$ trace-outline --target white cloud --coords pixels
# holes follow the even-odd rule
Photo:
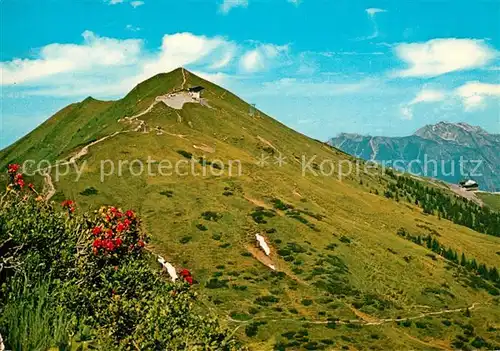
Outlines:
[[[417,95],[409,104],[410,105],[421,103],[438,102],[444,100],[446,97],[446,92],[440,90],[428,89],[422,89]]]
[[[289,49],[288,45],[284,45],[262,44],[257,47],[257,48],[247,51],[242,57],[240,61],[240,65],[243,70],[247,72],[255,72],[264,70],[274,61],[279,60],[280,56],[288,54]]]
[[[372,17],[376,14],[379,13],[387,12],[387,10],[378,8],[369,8],[365,9],[366,13],[371,17]]]
[[[453,90],[448,91],[425,88],[418,92],[415,98],[401,108],[402,119],[413,119],[413,110],[416,104],[427,103],[444,102],[444,105],[440,105],[440,109],[444,109],[448,106],[456,106],[457,102],[460,101],[466,111],[470,111],[480,109],[486,107],[486,98],[500,98],[500,84],[495,84],[483,83],[476,81],[472,81],[464,84]]]
[[[262,54],[256,49],[255,49],[245,53],[241,59],[241,65],[244,70],[248,72],[254,72],[262,70],[265,68],[264,59]]]
[[[100,37],[89,31],[85,31],[82,35],[84,39],[83,44],[50,44],[40,49],[36,59],[23,59],[17,58],[10,61],[0,63],[1,85],[9,85],[35,81],[53,75],[70,72],[78,72],[90,70],[97,67],[129,65],[137,61],[142,45],[142,40],[132,39],[122,40]]]
[[[219,60],[213,63],[210,67],[210,69],[219,69],[227,67],[230,63],[234,57],[234,52],[235,48],[232,47],[227,50]]]
[[[182,33],[168,34],[163,37],[161,47],[152,52],[144,50],[142,40],[132,39],[123,40],[101,37],[87,30],[83,35],[83,44],[50,44],[37,51],[37,57],[30,59],[16,59],[6,62],[0,62],[1,85],[9,86],[25,95],[62,96],[73,96],[94,95],[98,97],[115,97],[127,92],[140,82],[162,72],[167,72],[179,67],[194,65],[196,71],[220,84],[229,76],[220,72],[203,73],[203,69],[215,70],[226,66],[239,49],[238,45],[221,37],[198,36],[191,33]],[[134,30],[134,26],[127,26],[129,30]]]
[[[484,102],[485,98],[490,97],[495,97],[500,98],[500,84],[493,84],[483,83],[476,81],[468,82],[455,90],[455,94],[461,99],[465,109],[468,110],[472,110],[484,107],[485,106]]]
[[[300,5],[300,4],[302,0],[288,0],[286,1],[296,6]]]
[[[145,2],[143,1],[131,1],[130,4],[133,8],[136,8],[145,4]]]
[[[219,7],[220,12],[224,13],[222,14],[227,14],[232,9],[238,7],[244,7],[244,8],[248,7],[248,0],[223,0]]]
[[[414,99],[413,99],[408,103],[400,108],[401,118],[404,120],[413,120],[414,110],[413,112],[414,105],[424,103],[433,103],[442,101],[446,99],[449,94],[445,91],[425,88],[418,92]]]
[[[366,37],[357,38],[359,39],[357,40],[362,40],[373,39],[379,36],[379,31],[377,23],[375,19],[376,14],[378,13],[382,13],[387,12],[387,10],[379,8],[369,8],[365,9],[365,11],[368,15],[369,18],[373,25],[374,30],[372,34]]]
[[[109,3],[111,5],[120,4],[118,3],[122,3],[125,1],[123,0],[109,0],[108,4]]]
[[[399,77],[431,77],[440,75],[451,72],[478,68],[484,66],[497,56],[497,52],[482,40],[449,38],[447,39],[435,39],[422,43],[406,43],[398,44],[394,49],[397,56],[408,65],[408,68],[393,74]]]

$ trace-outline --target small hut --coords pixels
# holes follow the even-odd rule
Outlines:
[[[471,179],[467,180],[465,180],[460,182],[459,184],[462,189],[469,191],[473,191],[478,190],[479,186],[477,182]]]
[[[189,96],[190,95],[193,99],[200,100],[201,98],[201,94],[204,89],[204,87],[200,86],[195,86],[188,89]]]

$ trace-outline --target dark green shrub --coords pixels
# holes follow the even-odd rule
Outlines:
[[[192,237],[190,236],[185,236],[183,237],[179,240],[181,244],[187,244],[190,240],[191,242]]]
[[[89,187],[80,192],[80,195],[87,196],[95,195],[98,194],[98,190],[93,187]]]
[[[275,213],[262,207],[256,207],[250,214],[250,215],[254,220],[256,223],[261,224],[265,224],[268,222],[264,219],[266,218],[270,218],[275,216]]]
[[[416,323],[415,321],[415,326],[420,329],[425,329],[427,326],[424,322],[418,321]]]
[[[326,251],[327,250],[333,251],[337,246],[337,244],[333,243],[330,244],[325,247]]]
[[[196,228],[197,228],[201,231],[206,231],[209,229],[206,226],[200,223],[198,224],[196,224]]]
[[[182,150],[178,150],[177,153],[190,160],[193,158],[193,154],[189,152]]]
[[[345,236],[341,236],[341,238],[339,240],[344,243],[348,243],[347,244],[351,243],[351,239],[349,239],[349,238]]]
[[[282,200],[276,198],[271,200],[272,204],[273,203],[275,209],[278,209],[284,211],[291,209],[293,209],[293,206],[289,204],[284,203]]]
[[[201,214],[202,218],[208,221],[212,221],[217,222],[221,217],[222,219],[222,215],[212,211],[206,211]]]
[[[228,284],[229,280],[220,280],[217,278],[212,278],[205,284],[206,288],[211,289],[215,289],[228,288],[227,282]]]
[[[249,288],[245,285],[233,285],[232,287],[234,290],[245,291]]]
[[[245,328],[245,333],[247,337],[254,337],[256,336],[258,332],[259,324],[255,322],[248,324]]]
[[[266,295],[268,296],[262,296],[258,297],[255,299],[255,303],[260,305],[267,306],[267,305],[279,302],[279,298],[275,296],[271,295]]]
[[[250,307],[249,309],[249,313],[254,315],[258,313],[259,313],[259,309],[254,307]]]
[[[174,195],[173,191],[169,190],[165,190],[167,191],[162,191],[158,194],[165,196],[169,198],[173,197],[173,193]]]
[[[446,326],[451,326],[452,324],[452,322],[448,320],[443,320],[441,323]]]

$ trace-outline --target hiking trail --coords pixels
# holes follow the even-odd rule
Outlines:
[[[413,316],[397,318],[391,318],[379,319],[375,321],[368,321],[363,319],[345,320],[330,321],[314,320],[305,320],[289,318],[281,319],[268,319],[265,316],[261,317],[256,317],[251,319],[247,321],[242,321],[236,320],[229,316],[226,317],[230,322],[239,323],[250,323],[254,321],[263,320],[270,322],[280,322],[287,321],[305,323],[319,325],[327,324],[332,323],[343,325],[352,324],[356,324],[364,326],[369,326],[380,325],[388,323],[397,322],[402,322],[408,320],[412,320],[421,319],[430,316],[440,315],[444,314],[451,313],[463,312],[467,310],[471,311],[475,309],[481,303],[475,302],[470,306],[462,308],[452,309],[445,309],[440,311],[428,312]]]

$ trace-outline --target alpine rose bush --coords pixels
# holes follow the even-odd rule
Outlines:
[[[6,193],[0,197],[0,331],[7,349],[31,349],[26,340],[32,340],[34,330],[49,330],[55,333],[44,333],[36,349],[48,349],[55,346],[61,349],[139,350],[237,350],[241,347],[213,315],[205,315],[197,301],[197,294],[190,285],[193,281],[189,271],[181,272],[184,279],[174,283],[167,281],[161,271],[150,264],[155,260],[145,248],[147,238],[142,230],[139,218],[132,210],[123,211],[115,207],[104,207],[92,213],[77,211],[75,201],[65,200],[61,207],[42,201],[34,186],[25,186],[18,165],[10,165],[7,171],[10,178]],[[43,308],[26,309],[25,301],[34,301],[33,292],[43,290]]]
[[[96,225],[92,230],[93,241],[92,246],[93,254],[101,258],[119,258],[125,255],[136,253],[143,249],[145,245],[146,236],[140,232],[139,221],[135,213],[131,209],[124,212],[112,206],[110,207],[101,207],[98,213],[99,215],[96,220]]]

